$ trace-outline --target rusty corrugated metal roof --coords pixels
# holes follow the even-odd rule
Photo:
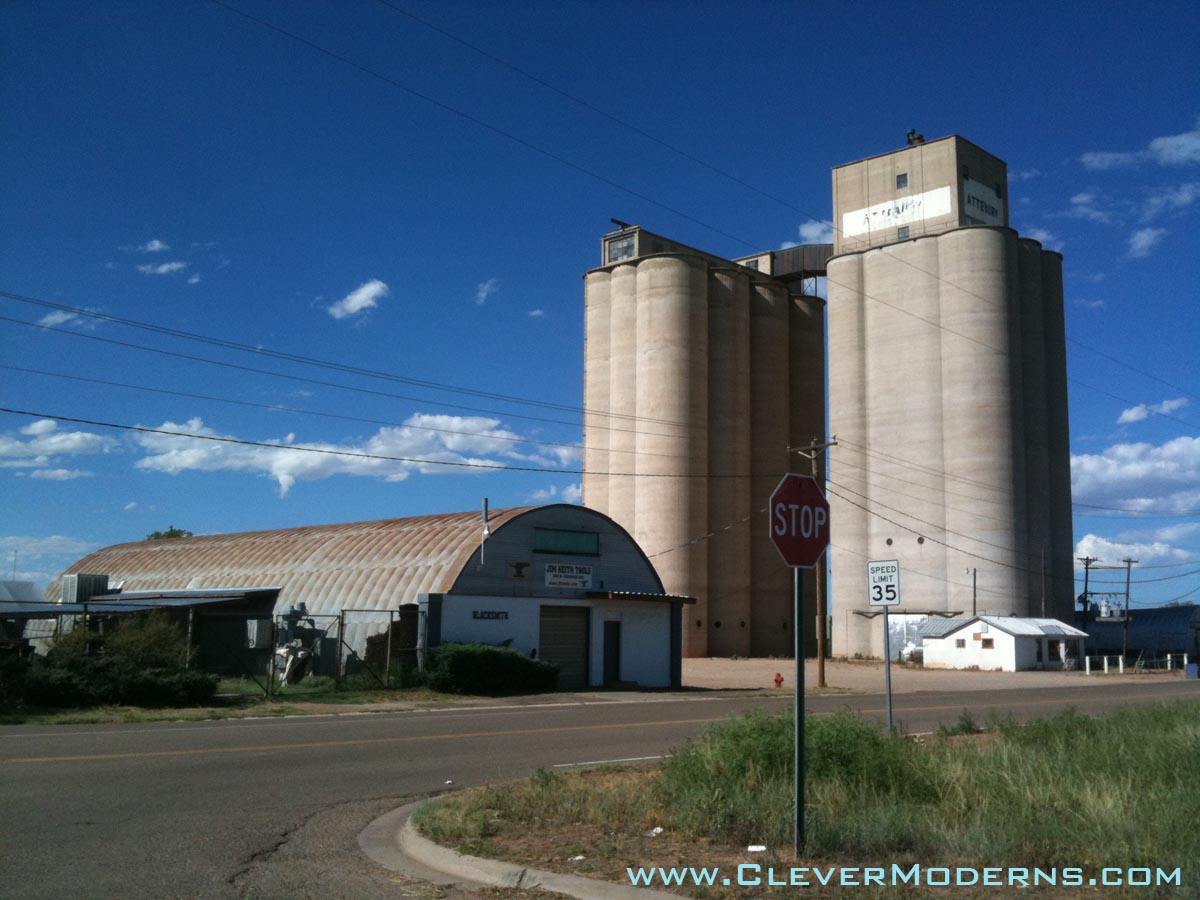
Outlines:
[[[276,611],[304,602],[311,616],[335,616],[343,608],[384,612],[415,601],[421,593],[447,592],[480,543],[482,526],[479,510],[461,513],[127,543],[106,547],[82,558],[63,573],[96,573],[109,575],[109,584],[122,583],[123,592],[276,586],[281,590]],[[388,616],[348,615],[346,641],[356,647],[367,632],[373,633],[387,626]],[[534,507],[490,511],[489,522],[492,531]],[[61,575],[47,589],[48,600],[60,598]]]

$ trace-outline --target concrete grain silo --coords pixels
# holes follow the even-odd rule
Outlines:
[[[870,558],[901,561],[903,613],[971,612],[1069,618],[1073,609],[1072,546],[1061,257],[1008,228],[1005,163],[959,137],[949,137],[843,166],[833,172],[835,221],[840,228],[829,265],[830,430],[840,441],[830,461],[834,651],[878,656],[883,648],[880,626],[855,612],[867,612],[865,564]]]
[[[787,655],[793,650],[792,577],[768,537],[765,502],[783,474],[794,469],[807,473],[810,464],[788,452],[796,440],[806,444],[824,434],[823,302],[797,295],[802,272],[773,272],[775,254],[734,262],[684,246],[632,226],[604,235],[602,267],[586,274],[585,429],[584,503],[624,524],[653,560],[667,588],[697,599],[683,630],[684,655]],[[809,575],[807,622],[815,612],[815,583]],[[826,247],[795,258],[806,263],[829,255]]]

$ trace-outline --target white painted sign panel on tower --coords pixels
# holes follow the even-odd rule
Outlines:
[[[868,562],[867,566],[868,586],[868,601],[870,606],[894,606],[900,604],[900,569],[898,560],[877,560]]]
[[[845,236],[852,237],[927,220],[951,214],[951,188],[946,186],[918,194],[892,199],[868,207],[843,214],[842,231]]]

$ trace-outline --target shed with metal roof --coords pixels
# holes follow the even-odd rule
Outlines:
[[[1014,671],[1030,669],[1059,669],[1074,665],[1083,655],[1087,633],[1055,619],[983,615],[966,618],[932,618],[923,623],[920,630],[924,665],[929,668],[974,669],[989,671]]]
[[[609,517],[581,506],[558,504],[491,511],[484,522],[479,511],[232,534],[219,534],[121,544],[98,550],[75,563],[63,575],[102,574],[123,593],[272,589],[278,591],[273,613],[281,623],[296,619],[297,609],[343,651],[365,656],[368,637],[388,632],[399,608],[419,604],[425,644],[464,640],[507,645],[560,665],[560,687],[577,688],[625,682],[649,686],[679,685],[682,606],[691,599],[666,595],[654,566],[628,533]],[[60,598],[63,576],[48,588],[48,597]]]

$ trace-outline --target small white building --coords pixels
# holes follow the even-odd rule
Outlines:
[[[921,627],[924,666],[928,668],[957,669],[978,669],[984,671],[1007,671],[1072,668],[1083,655],[1087,633],[1055,619],[1026,618],[995,616],[976,616],[969,618],[929,618]]]

